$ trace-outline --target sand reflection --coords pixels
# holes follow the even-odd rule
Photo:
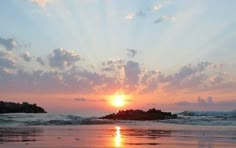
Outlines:
[[[123,147],[122,146],[122,141],[121,128],[119,126],[115,126],[116,134],[115,132],[114,142],[114,146],[117,148]]]

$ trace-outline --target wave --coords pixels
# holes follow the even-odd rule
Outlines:
[[[15,114],[0,114],[0,127],[3,126],[27,126],[48,125],[81,125],[102,124],[111,124],[116,123],[122,121],[118,121],[103,119],[99,119],[95,117],[81,117],[80,115],[76,114],[67,115],[63,114],[35,114],[17,113]],[[178,118],[174,119],[170,119],[164,120],[159,121],[158,122],[166,123],[190,125],[210,125],[231,126],[235,126],[236,124],[236,110],[232,111],[224,112],[214,111],[216,112],[210,111],[186,111],[179,113],[178,114]],[[137,123],[134,121],[129,121],[130,124],[131,123]],[[156,121],[150,121],[154,124],[158,121]]]
[[[178,117],[177,119],[173,119],[165,120],[162,122],[169,123],[181,124],[198,125],[214,125],[227,126],[236,125],[236,110],[232,110],[234,111],[186,111],[179,113],[178,112]]]
[[[82,117],[78,115],[67,115],[49,114],[27,114],[22,113],[18,114],[4,114],[0,115],[0,126],[17,126],[21,125],[25,126],[44,125],[74,125],[93,124],[110,124],[114,123],[113,121],[109,120],[98,119],[93,117],[89,118]]]
[[[234,111],[186,111],[179,113],[179,115],[190,116],[207,116],[212,117],[223,118],[221,117],[226,118],[232,118],[236,119],[236,110],[232,110]]]

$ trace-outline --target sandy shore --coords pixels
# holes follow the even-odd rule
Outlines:
[[[152,148],[156,147],[161,148],[234,148],[236,147],[236,127],[232,126],[223,127],[219,126],[212,127],[208,126],[199,126],[177,125],[160,123],[156,124],[149,122],[139,122],[130,124],[125,123],[102,125],[89,125],[67,126],[53,126],[9,127],[0,127],[0,147],[7,148],[24,148],[28,147],[37,148],[59,148],[63,147],[72,148],[76,147],[83,148]]]

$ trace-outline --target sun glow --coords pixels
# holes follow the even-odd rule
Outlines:
[[[124,93],[117,92],[117,93],[111,96],[111,101],[113,102],[111,102],[113,106],[118,107],[123,107],[126,103],[127,95],[123,94]]]
[[[120,107],[124,105],[124,97],[121,95],[116,95],[114,98],[113,103],[115,106]]]

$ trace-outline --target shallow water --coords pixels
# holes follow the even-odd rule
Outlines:
[[[49,126],[32,126],[4,127],[0,128],[0,147],[7,148],[11,148],[15,147],[20,148],[30,147],[35,148],[39,148],[43,147],[48,148],[59,148],[63,147],[72,148],[76,147],[81,148],[152,148],[156,147],[161,148],[230,148],[236,148],[236,126],[220,126],[186,125],[180,125],[164,123],[148,122],[140,122],[120,123],[101,125],[85,125]]]

